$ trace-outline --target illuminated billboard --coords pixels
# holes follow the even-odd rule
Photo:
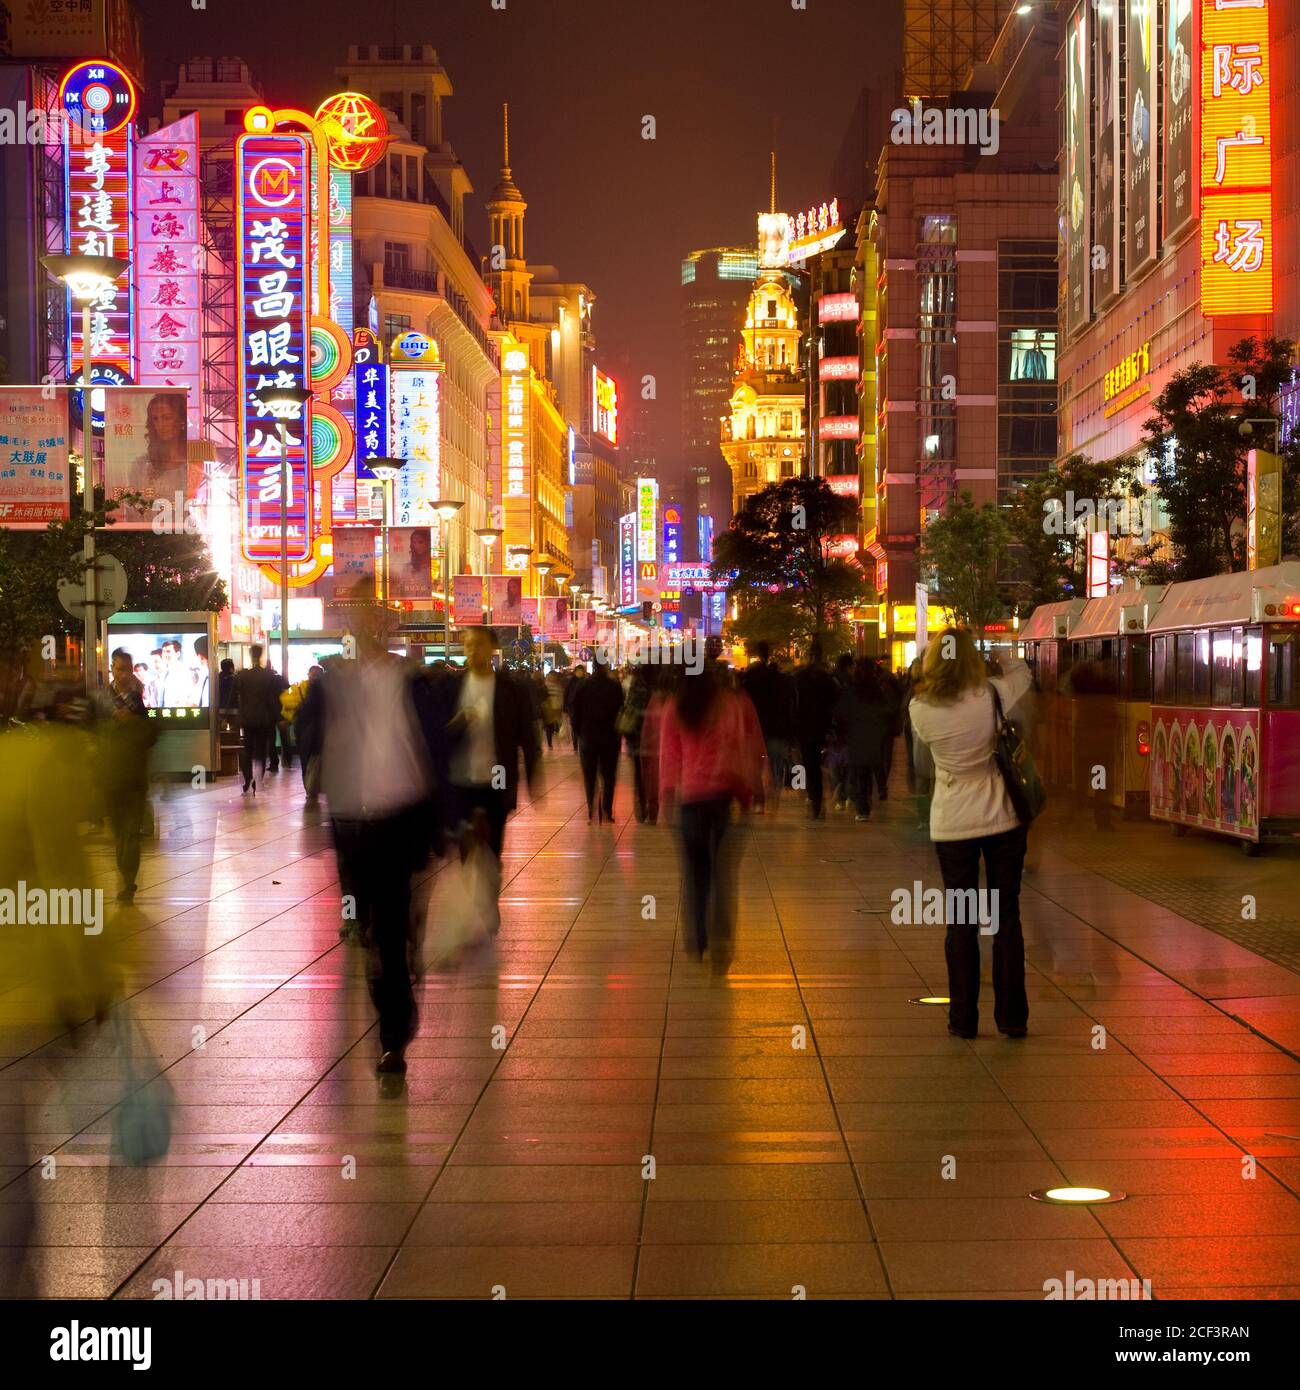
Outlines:
[[[256,392],[268,386],[306,388],[309,365],[308,325],[310,288],[307,279],[311,232],[310,197],[310,138],[296,132],[241,134],[236,143],[236,242],[238,258],[237,302],[242,381],[240,404],[240,488],[243,552],[250,560],[263,562],[279,560],[282,516],[286,524],[290,560],[308,560],[313,550],[313,492],[310,473],[310,421],[294,415],[288,422],[289,496],[282,498],[280,446],[275,413],[260,402]]]
[[[531,376],[527,351],[523,347],[507,345],[502,356],[500,423],[501,452],[501,495],[504,507],[504,550],[507,566],[511,565],[510,547],[515,546],[532,546],[532,482],[530,393]],[[526,568],[526,558],[517,567]]]
[[[656,527],[658,508],[659,492],[657,480],[652,478],[639,478],[637,484],[637,562],[653,562],[657,561]]]
[[[619,596],[621,607],[631,607],[636,602],[636,545],[637,517],[635,512],[621,516],[619,526],[620,550],[619,583]]]
[[[616,383],[613,378],[601,372],[593,365],[592,369],[593,383],[593,407],[592,418],[594,431],[605,438],[610,443],[616,445],[618,441],[618,403]]]
[[[1119,190],[1122,164],[1121,150],[1120,73],[1120,6],[1115,3],[1096,6],[1093,17],[1093,52],[1096,93],[1096,141],[1092,159],[1094,175],[1093,208],[1092,298],[1094,306],[1101,306],[1120,290],[1121,235]]]
[[[1064,248],[1067,268],[1066,331],[1071,337],[1085,326],[1090,316],[1090,191],[1088,8],[1080,4],[1069,18],[1066,33],[1066,167],[1064,172],[1063,207],[1066,244]]]
[[[1163,238],[1167,241],[1190,221],[1194,213],[1196,184],[1193,114],[1194,98],[1193,71],[1198,59],[1197,36],[1197,0],[1164,0],[1164,29],[1165,41],[1163,95],[1164,153]]]
[[[440,497],[440,367],[435,365],[427,368],[393,366],[390,373],[393,455],[406,460],[393,485],[393,526],[440,528],[441,522],[432,504]]]
[[[859,315],[859,307],[857,296],[846,291],[822,295],[818,302],[818,324],[834,322],[849,322],[856,321]]]
[[[666,566],[681,561],[682,521],[680,508],[674,506],[665,506],[663,513],[663,561]]]
[[[1157,15],[1158,0],[1127,0],[1127,86],[1125,102],[1125,278],[1129,281],[1155,258],[1157,247],[1157,175],[1156,138],[1159,131],[1157,82],[1158,62]]]
[[[1201,0],[1201,310],[1206,316],[1272,313],[1273,303],[1273,219],[1271,193],[1271,113],[1273,78],[1270,46],[1268,0]]]
[[[356,437],[356,475],[358,479],[372,480],[374,476],[369,465],[373,459],[389,456],[389,404],[388,365],[383,362],[379,340],[367,328],[357,328],[353,335],[353,356],[356,392],[355,403]]]

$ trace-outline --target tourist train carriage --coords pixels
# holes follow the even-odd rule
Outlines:
[[[1292,837],[1300,831],[1300,561],[1172,585],[1151,624],[1153,730],[1150,763],[1150,816],[1170,822],[1181,835],[1193,826],[1238,838],[1246,853],[1257,853],[1261,839]]]
[[[1037,695],[1037,706],[1032,741],[1038,770],[1046,785],[1053,787],[1068,787],[1071,781],[1072,755],[1072,718],[1068,693],[1061,693],[1061,682],[1070,667],[1069,636],[1085,606],[1086,600],[1075,599],[1038,606],[1020,628],[1016,640],[1023,644],[1024,657],[1034,676]]]
[[[1087,793],[1092,791],[1095,765],[1105,767],[1105,791],[1111,804],[1128,816],[1146,816],[1148,809],[1148,777],[1152,732],[1151,677],[1149,628],[1159,611],[1168,585],[1116,591],[1087,601],[1071,630],[1070,650],[1071,672],[1084,662],[1091,667],[1097,688],[1087,696],[1071,690],[1073,769],[1071,784]]]

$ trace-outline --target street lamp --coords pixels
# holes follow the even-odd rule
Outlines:
[[[62,282],[82,308],[82,349],[83,506],[88,519],[93,515],[93,416],[91,391],[92,363],[91,315],[93,306],[131,266],[129,262],[118,257],[75,254],[53,254],[41,257],[41,264],[51,277]],[[93,695],[97,687],[98,603],[95,563],[95,538],[93,526],[88,523],[83,540],[83,560],[85,567],[85,603],[83,624],[84,680],[87,695]]]
[[[450,597],[449,533],[451,521],[464,506],[464,501],[453,499],[438,499],[432,504],[442,523],[442,536],[441,559],[444,582],[444,662],[450,664],[451,596]]]
[[[375,477],[380,480],[382,505],[381,520],[381,554],[380,599],[382,604],[387,605],[389,594],[389,554],[388,535],[390,515],[390,488],[407,461],[402,458],[380,457],[368,460],[367,465]]]
[[[288,515],[291,482],[288,455],[287,425],[291,420],[302,422],[304,405],[313,398],[311,391],[300,387],[267,385],[254,392],[256,398],[275,420],[278,428],[280,455],[280,591],[281,677],[288,682],[289,583],[288,572]]]
[[[503,534],[501,528],[489,527],[477,528],[475,533],[485,548],[487,559],[487,573],[486,620],[489,628],[492,624],[492,592],[491,585],[493,548]]]

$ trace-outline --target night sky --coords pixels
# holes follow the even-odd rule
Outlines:
[[[350,43],[432,43],[455,89],[444,105],[444,131],[474,181],[466,228],[481,252],[488,246],[483,201],[495,184],[500,157],[500,102],[511,102],[511,159],[515,180],[527,201],[526,248],[530,261],[555,264],[564,279],[584,281],[596,291],[596,332],[600,357],[658,378],[658,397],[648,422],[662,461],[671,467],[678,441],[680,257],[693,248],[754,242],[756,212],[766,207],[772,119],[777,117],[778,207],[793,212],[836,195],[830,176],[863,86],[883,81],[900,65],[902,0],[806,0],[806,11],[781,0],[507,0],[503,11],[482,0],[214,0],[198,12],[185,0],[141,0],[149,90],[144,113],[159,113],[159,84],[190,56],[243,57],[272,103],[314,105],[341,86],[334,74]],[[641,139],[643,115],[656,116],[657,140]]]

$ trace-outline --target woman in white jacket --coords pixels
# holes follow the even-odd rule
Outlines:
[[[1026,1036],[1028,1009],[1024,980],[1024,950],[1019,911],[1020,884],[1027,843],[1027,827],[1020,823],[993,755],[997,727],[992,692],[995,687],[1007,716],[1032,686],[1032,677],[1024,662],[1013,658],[1003,662],[1002,674],[991,677],[969,633],[950,628],[931,640],[909,711],[915,742],[923,746],[935,771],[929,830],[940,862],[948,907],[945,949],[949,979],[949,1033],[970,1039],[977,1035],[981,927],[993,937],[994,1014],[999,1031],[1010,1037]],[[978,899],[981,855],[984,861],[988,897],[977,912],[969,909]]]

